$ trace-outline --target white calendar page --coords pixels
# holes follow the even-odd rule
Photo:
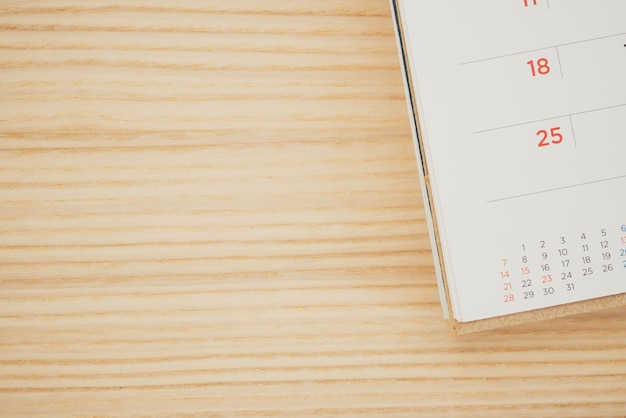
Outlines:
[[[455,319],[465,322],[626,292],[626,0],[451,0],[429,1],[397,1],[404,45],[421,129],[424,159],[429,171],[433,203]]]

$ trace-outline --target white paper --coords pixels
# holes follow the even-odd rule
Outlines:
[[[626,292],[626,80],[626,0],[583,1],[563,0],[468,0],[434,1],[398,1],[403,33],[422,131],[425,157],[430,178],[454,316],[464,322]]]

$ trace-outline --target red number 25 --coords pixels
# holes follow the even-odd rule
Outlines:
[[[543,147],[548,146],[552,144],[559,144],[563,142],[563,136],[560,132],[561,127],[552,127],[549,132],[546,130],[540,130],[535,133],[540,139],[539,144],[538,142],[538,147]]]

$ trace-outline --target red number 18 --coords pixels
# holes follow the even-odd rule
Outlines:
[[[540,58],[535,61],[531,60],[526,62],[530,67],[532,76],[534,77],[538,75],[545,75],[549,74],[551,69],[549,65],[549,62],[547,58]]]

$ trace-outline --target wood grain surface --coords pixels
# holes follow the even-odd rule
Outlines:
[[[626,417],[626,320],[622,309],[455,337],[441,316],[388,2],[384,0],[242,1],[0,0],[0,416],[35,416],[396,417],[433,416],[464,417]]]

